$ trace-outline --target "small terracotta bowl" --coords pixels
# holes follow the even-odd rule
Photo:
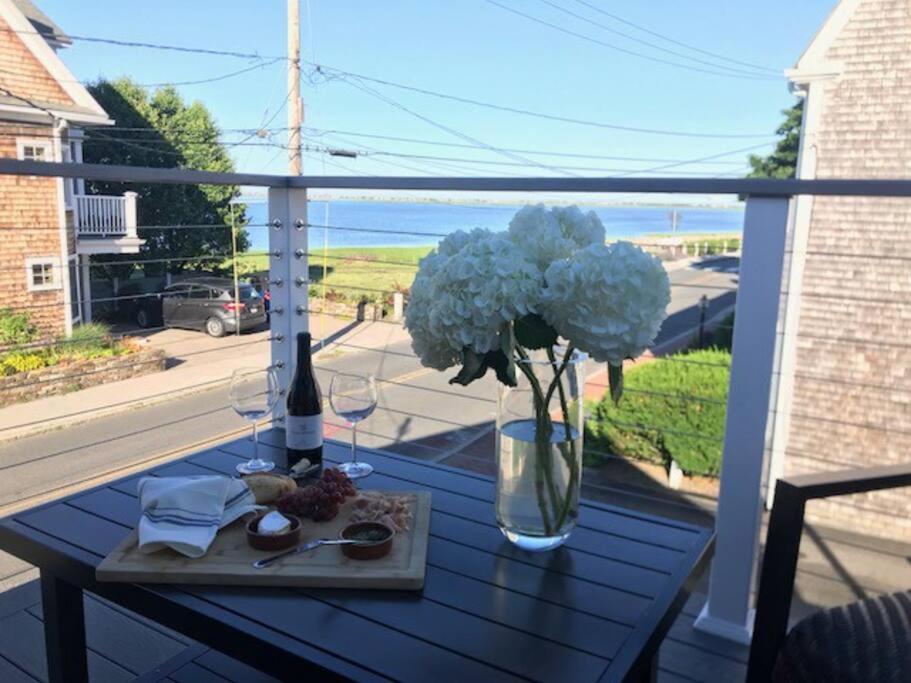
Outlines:
[[[345,545],[340,546],[343,554],[352,559],[361,560],[372,560],[379,559],[387,555],[391,551],[395,533],[393,529],[381,522],[360,522],[351,524],[341,529],[340,538],[349,540],[366,531],[378,532],[384,534],[383,538],[374,542]]]
[[[260,519],[268,513],[264,512],[257,515],[248,521],[246,527],[247,542],[255,549],[267,551],[279,551],[299,544],[301,536],[301,522],[299,518],[293,515],[282,513],[291,523],[290,530],[280,534],[260,534],[257,529]]]

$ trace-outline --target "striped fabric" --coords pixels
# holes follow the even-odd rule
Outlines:
[[[139,549],[144,552],[154,552],[164,548],[170,548],[191,558],[201,557],[206,553],[218,530],[248,512],[259,509],[252,493],[244,481],[222,476],[171,477],[143,477],[137,486],[143,513],[139,523]]]
[[[808,683],[817,681],[827,683],[902,683],[911,681],[911,592],[901,592],[860,601],[836,608],[823,610],[803,620],[790,631],[776,661],[773,680],[782,683]]]

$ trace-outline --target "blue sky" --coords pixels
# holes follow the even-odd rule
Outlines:
[[[537,119],[475,107],[373,84],[367,85],[426,119],[488,145],[529,150],[662,159],[701,158],[773,140],[781,110],[794,102],[783,77],[770,80],[713,75],[653,61],[663,59],[696,69],[758,71],[691,50],[625,24],[597,11],[601,9],[662,35],[734,59],[779,71],[792,65],[834,5],[835,0],[689,0],[495,0],[503,5],[612,46],[649,55],[652,60],[630,55],[529,20],[485,0],[422,1],[302,0],[303,58],[356,73],[484,101],[585,120],[671,131],[751,137],[703,138],[634,133]],[[153,2],[39,0],[39,6],[71,34],[251,52],[266,56],[282,56],[285,49],[285,3],[281,0],[157,0]],[[306,125],[322,130],[337,130],[474,145],[353,86],[345,79],[305,81]],[[258,63],[250,60],[109,46],[78,41],[61,55],[79,79],[128,75],[143,84],[213,78]],[[206,103],[223,129],[258,128],[275,115],[270,127],[285,127],[285,65],[280,61],[220,82],[179,87],[185,97]],[[615,175],[660,166],[663,162],[505,155],[488,150],[448,147],[315,133],[310,145],[478,160],[597,167],[606,171],[571,171],[581,175]],[[349,160],[313,153],[305,156],[306,173],[345,174],[338,164],[357,173],[403,175],[422,173],[558,175],[554,170],[376,156]],[[285,154],[273,147],[239,147],[232,150],[240,171],[282,173],[286,166]],[[746,152],[711,163],[681,166],[655,174],[741,172]],[[695,58],[688,59],[636,42],[559,10],[577,13],[608,28]],[[265,142],[283,142],[284,131],[274,131]],[[227,132],[226,140],[238,140],[239,133]]]

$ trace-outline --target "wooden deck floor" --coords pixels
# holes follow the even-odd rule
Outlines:
[[[119,683],[131,680],[215,683],[229,681],[260,683],[275,680],[239,662],[96,597],[87,594],[85,603],[91,681]],[[694,595],[661,648],[659,680],[674,683],[686,681],[743,681],[746,665],[746,648],[735,646],[693,630],[692,622],[704,596]],[[33,580],[0,594],[0,681],[7,683],[46,681],[41,603],[37,582]]]

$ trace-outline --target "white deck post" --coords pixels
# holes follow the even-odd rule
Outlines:
[[[132,191],[124,192],[124,225],[126,237],[131,238],[136,238],[138,222],[137,217],[137,200],[138,194]]]
[[[269,279],[271,298],[270,328],[271,334],[271,354],[272,364],[278,374],[281,390],[286,391],[291,381],[296,350],[296,334],[309,330],[307,214],[307,191],[303,188],[270,188],[268,193],[269,215],[269,225],[266,229],[269,234]],[[280,425],[284,423],[285,397],[284,392],[273,412],[273,421]]]
[[[757,558],[763,496],[764,454],[774,366],[782,271],[790,202],[788,198],[748,197],[746,206],[733,338],[733,351],[726,419],[720,490],[716,520],[716,549],[712,566],[708,599],[695,624],[696,628],[724,638],[747,644],[751,641],[753,615],[751,595]]]

